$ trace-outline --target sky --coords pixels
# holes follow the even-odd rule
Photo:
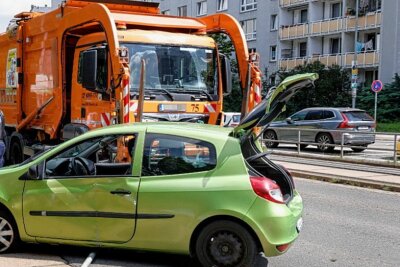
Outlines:
[[[31,7],[32,4],[36,6],[44,6],[46,3],[49,7],[51,4],[51,0],[0,0],[0,33],[5,32],[9,22],[14,16],[15,15],[21,12],[26,11],[30,11]]]

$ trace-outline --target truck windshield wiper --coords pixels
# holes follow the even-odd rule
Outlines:
[[[207,96],[208,100],[213,101],[214,100],[210,93],[207,91],[209,90],[203,89],[201,92],[205,94]]]
[[[173,101],[175,100],[174,97],[171,92],[170,92],[166,89],[159,88],[155,89],[151,89],[148,91],[159,91],[163,92],[167,95],[168,95],[171,100]]]

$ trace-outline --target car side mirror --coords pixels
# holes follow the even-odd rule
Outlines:
[[[293,120],[289,117],[290,118],[286,118],[286,121],[288,124],[292,124],[293,122]]]
[[[41,178],[41,168],[43,168],[43,164],[37,164],[39,165],[34,165],[30,166],[27,172],[23,174],[20,178],[20,180],[40,180]]]

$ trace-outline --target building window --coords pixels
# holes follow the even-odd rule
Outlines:
[[[339,38],[334,38],[336,39],[331,39],[330,50],[330,54],[337,54],[341,53],[341,39]]]
[[[248,20],[245,20],[240,22],[246,37],[246,40],[252,40],[256,39],[256,19],[252,19]]]
[[[207,2],[205,1],[201,1],[203,2],[198,2],[197,5],[197,16],[202,16],[207,14]]]
[[[307,23],[308,21],[308,10],[306,9],[302,10],[300,12],[300,16],[299,20],[300,19],[299,23]]]
[[[342,12],[340,11],[342,11],[341,7],[341,3],[335,3],[331,5],[331,18],[336,18],[341,17]]]
[[[269,84],[271,85],[275,85],[276,83],[276,76],[275,75],[271,75],[269,78]]]
[[[305,42],[301,42],[303,43],[299,43],[299,57],[306,57],[307,55],[307,43]]]
[[[249,54],[256,53],[256,48],[249,48],[248,51]]]
[[[186,6],[182,6],[178,7],[178,16],[185,17],[187,16],[187,6],[185,5]]]
[[[241,4],[240,8],[241,12],[249,11],[257,9],[257,0],[241,0]]]
[[[276,50],[277,52],[277,47],[275,46],[270,46],[270,61],[276,61],[277,59]]]
[[[272,14],[274,15],[271,15],[270,27],[271,31],[276,30],[278,30],[278,16],[276,14]]]
[[[218,11],[227,10],[228,8],[228,0],[218,0],[217,5],[218,3],[217,10]]]
[[[169,9],[167,10],[161,11],[161,14],[166,15],[170,15],[170,10]]]

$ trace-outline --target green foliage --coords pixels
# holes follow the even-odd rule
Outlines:
[[[295,112],[308,107],[346,107],[351,106],[350,81],[349,72],[336,65],[331,67],[326,68],[321,62],[317,61],[312,63],[296,67],[296,68],[288,72],[279,72],[278,74],[281,80],[282,80],[289,76],[304,73],[319,73],[319,78],[315,83],[315,89],[302,90],[291,99],[287,105],[286,116],[288,116]]]
[[[224,97],[223,104],[224,104],[223,109],[226,112],[241,112],[242,97],[243,98],[239,80],[238,69],[237,61],[231,57],[235,58],[234,54],[235,50],[233,45],[230,39],[227,35],[223,34],[212,34],[211,36],[216,42],[218,46],[219,53],[226,55],[231,61],[232,73],[233,74],[232,93],[229,95]]]
[[[400,76],[396,73],[392,83],[388,84],[385,84],[381,92],[378,93],[377,112],[377,122],[400,122]],[[357,101],[356,105],[358,108],[365,109],[369,114],[373,115],[374,113],[375,93],[372,92],[370,88],[362,88],[358,93]]]
[[[383,123],[379,122],[378,121],[376,130],[379,132],[395,132],[399,133],[400,131],[400,122],[387,123]]]

